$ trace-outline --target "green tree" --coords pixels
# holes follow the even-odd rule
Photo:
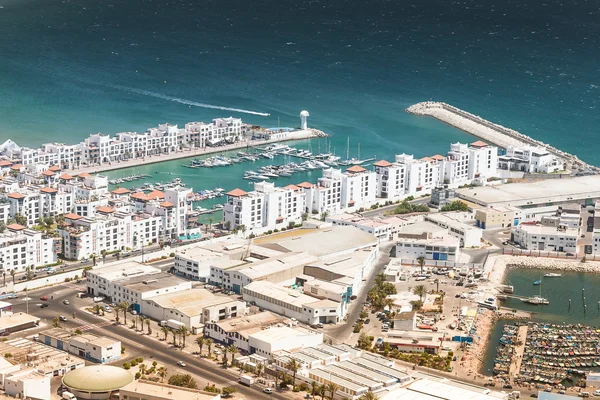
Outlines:
[[[176,386],[188,388],[193,389],[197,389],[198,387],[197,383],[193,377],[189,374],[176,374],[169,377],[168,384]]]
[[[201,336],[199,337],[197,337],[195,341],[196,343],[199,347],[199,354],[201,357],[203,347],[205,343],[205,338]]]
[[[161,379],[161,383],[163,381],[167,374],[167,368],[163,366],[161,366],[158,370],[158,374]]]
[[[458,200],[456,200],[452,202],[443,206],[443,207],[439,210],[443,212],[450,211],[461,211],[465,212],[468,211],[468,205],[462,201]]]
[[[16,272],[13,268],[10,272],[11,278],[12,276],[13,284],[15,283],[15,276]]]
[[[264,365],[262,364],[258,364],[256,368],[256,373],[259,378],[260,378],[262,373],[264,369]]]
[[[223,356],[222,361],[225,368],[227,368],[228,364],[227,355],[228,351],[228,347],[224,347],[223,350]]]
[[[166,326],[162,326],[161,329],[161,331],[164,335],[164,339],[166,342],[169,333],[170,331],[170,329]]]
[[[313,380],[313,381],[310,382],[311,388],[311,392],[310,392],[313,398],[316,396],[319,390],[319,383]]]
[[[324,400],[324,398],[327,392],[327,388],[325,384],[324,385],[323,383],[319,385],[319,389],[318,394],[321,396],[321,400]]]
[[[121,311],[122,309],[124,316],[124,323],[126,326],[127,322],[127,312],[129,309],[130,305],[128,302],[122,301],[124,302],[120,302],[117,306]]]
[[[423,270],[425,263],[425,258],[423,257],[418,257],[417,260],[417,262],[420,268],[420,273],[423,274]]]
[[[173,345],[175,346],[179,345],[177,343],[177,339],[178,331],[174,330],[171,331],[173,338]]]
[[[358,400],[378,400],[380,399],[377,395],[370,391],[361,396]]]
[[[239,351],[238,348],[234,345],[233,344],[229,346],[228,350],[231,355],[231,366],[233,367],[235,364],[235,355],[240,352]]]
[[[421,303],[423,299],[423,297],[427,294],[427,290],[425,286],[423,285],[418,285],[412,289],[414,294],[419,296]]]
[[[300,363],[295,359],[294,358],[290,358],[286,365],[286,369],[287,369],[292,372],[292,387],[295,387],[296,374],[300,367]]]
[[[189,331],[186,326],[182,325],[178,330],[178,334],[181,336],[182,344],[183,348],[185,348],[186,342],[186,338],[189,334]]]
[[[233,393],[237,392],[237,389],[233,387],[229,386],[227,386],[222,388],[222,397],[230,397]]]
[[[61,326],[59,317],[55,317],[54,319],[53,317],[52,324],[55,329],[56,328],[60,328]]]
[[[332,382],[329,382],[326,386],[328,391],[330,395],[330,400],[333,400],[336,392],[338,391],[339,387],[338,385]]]
[[[2,233],[6,230],[6,226],[7,227],[5,222],[4,221],[0,221],[0,233]]]
[[[206,339],[205,344],[207,345],[208,351],[208,356],[211,357],[212,351],[212,346],[214,342],[213,341],[211,338],[207,338],[209,339]]]
[[[18,224],[23,226],[27,226],[27,218],[21,214],[19,213],[18,213],[14,215],[15,222]]]

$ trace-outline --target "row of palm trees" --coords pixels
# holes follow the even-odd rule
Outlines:
[[[239,349],[234,345],[227,346],[223,350],[223,364],[226,368],[228,366],[227,353],[231,354],[231,366],[235,366],[235,355],[239,353]],[[210,338],[206,338],[201,336],[197,337],[195,341],[199,348],[199,353],[201,356],[204,345],[206,345],[208,349],[208,356],[211,357],[212,355],[212,346],[215,342]],[[261,370],[262,373],[262,367]]]

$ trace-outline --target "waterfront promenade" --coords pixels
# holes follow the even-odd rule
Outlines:
[[[416,103],[405,110],[412,114],[422,116],[430,116],[441,121],[470,134],[494,144],[502,148],[506,148],[510,146],[519,147],[526,145],[544,147],[547,151],[564,160],[567,164],[569,169],[576,170],[591,170],[596,172],[600,172],[600,168],[588,164],[580,160],[577,156],[567,153],[548,144],[544,143],[512,129],[493,123],[475,115],[443,102],[430,102]]]
[[[231,144],[217,147],[189,148],[167,154],[153,155],[131,159],[123,161],[106,162],[101,164],[87,165],[72,169],[65,170],[66,173],[76,174],[84,172],[91,173],[96,173],[127,168],[175,160],[179,159],[196,157],[240,149],[244,149],[248,147],[261,146],[273,143],[322,137],[326,137],[328,135],[322,131],[314,129],[307,129],[278,134],[274,139],[266,139],[244,140]]]

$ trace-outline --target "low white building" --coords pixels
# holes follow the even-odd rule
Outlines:
[[[224,257],[223,253],[202,247],[198,246],[176,251],[175,254],[174,269],[176,273],[188,279],[206,281],[210,274],[210,263],[223,257]]]
[[[473,213],[467,212],[448,212],[446,213],[431,213],[424,216],[425,221],[430,222],[446,229],[449,235],[459,239],[461,247],[477,247],[481,246],[482,234],[482,230],[474,226],[475,221]]]
[[[106,337],[100,337],[92,334],[86,333],[79,335],[70,332],[59,328],[52,329],[39,333],[38,340],[39,342],[55,348],[69,352],[69,353],[95,363],[110,363],[120,359],[121,355],[121,341]]]
[[[380,242],[391,240],[394,232],[394,226],[389,221],[366,218],[353,214],[345,213],[326,217],[325,221],[330,223],[335,226],[337,225],[346,226],[353,226],[376,237]]]
[[[294,318],[309,325],[321,323],[338,323],[343,317],[342,304],[331,300],[321,300],[307,295],[297,290],[290,289],[267,282],[263,281],[255,281],[244,287],[242,291],[244,300],[263,309],[268,310],[289,318]]]
[[[528,173],[552,173],[563,169],[563,160],[561,160],[549,152],[544,147],[524,146],[518,147],[508,146],[504,155],[498,157],[498,168],[506,170],[513,170],[524,171]]]
[[[246,303],[236,298],[222,295],[216,295],[205,289],[192,289],[145,298],[141,305],[141,314],[159,321],[172,319],[184,323],[186,327],[192,331],[200,330],[203,324],[219,321],[229,318],[233,318],[244,315],[246,311]]]
[[[125,260],[103,267],[97,267],[86,272],[87,293],[96,296],[108,296],[112,288],[111,283],[123,278],[140,276],[150,274],[157,274],[162,271],[158,268],[154,267],[134,261]]]
[[[460,261],[460,241],[458,238],[449,236],[435,237],[430,235],[425,238],[399,238],[396,243],[396,257],[404,259],[417,259],[422,257],[426,260],[434,260],[455,262]]]
[[[260,355],[266,358],[272,359],[274,354],[279,351],[297,351],[304,348],[320,345],[323,341],[323,333],[314,330],[297,327],[292,327],[284,326],[282,327],[273,327],[256,332],[249,335],[249,339],[250,353]]]
[[[549,251],[560,252],[568,252],[577,253],[578,229],[563,227],[565,226],[546,226],[535,223],[523,223],[511,230],[511,240],[529,250]]]
[[[6,375],[4,378],[4,385],[3,389],[5,394],[12,397],[26,399],[51,399],[51,384],[50,386],[51,377],[47,376],[37,371],[33,368],[27,368]]]
[[[204,330],[204,335],[211,338],[215,341],[227,345],[234,345],[241,350],[249,353],[251,351],[249,341],[250,335],[270,327],[285,326],[285,318],[270,312],[266,311],[257,313],[213,322],[206,322]]]

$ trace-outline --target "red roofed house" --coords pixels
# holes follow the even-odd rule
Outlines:
[[[14,232],[21,231],[25,229],[26,229],[26,227],[16,223],[11,224],[7,225],[7,229]]]
[[[100,206],[96,209],[98,213],[105,214],[111,214],[115,212],[116,211],[112,208],[107,206]]]

